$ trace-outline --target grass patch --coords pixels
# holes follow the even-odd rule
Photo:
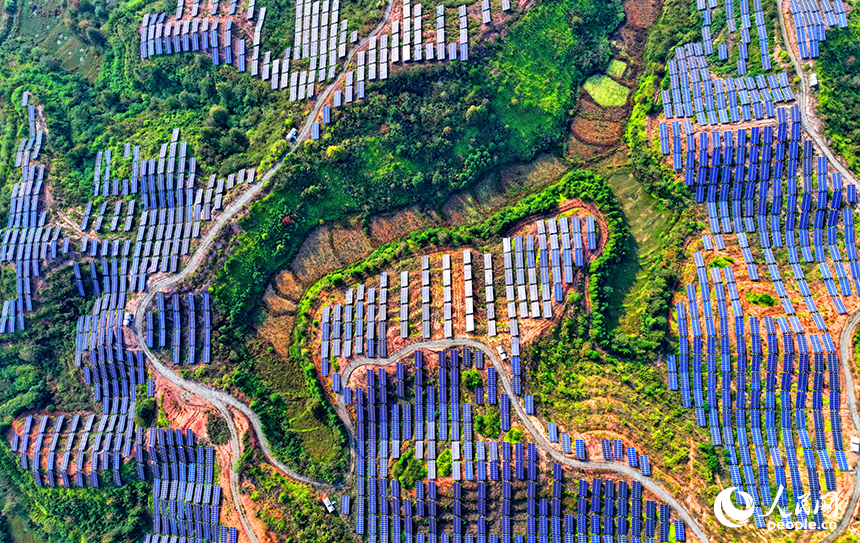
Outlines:
[[[474,428],[477,433],[485,437],[492,439],[497,439],[501,431],[500,422],[500,415],[498,411],[491,411],[484,415],[479,414],[475,418]]]
[[[860,373],[860,327],[858,327],[855,332],[853,340],[854,354],[854,360]]]
[[[624,333],[633,334],[638,330],[640,309],[639,301],[641,292],[650,280],[647,270],[649,260],[660,248],[662,241],[661,235],[669,227],[673,214],[651,196],[635,178],[632,168],[626,163],[601,172],[608,181],[622,208],[625,222],[629,229],[631,236],[626,257],[611,283],[609,326],[614,329],[619,325]]]
[[[9,535],[11,543],[45,543],[43,539],[38,538],[32,531],[27,528],[23,519],[17,516],[12,516],[8,521]]]
[[[750,304],[766,307],[772,307],[776,304],[776,300],[771,295],[767,294],[760,294],[752,292],[745,293],[745,298]]]
[[[616,107],[625,106],[629,90],[612,79],[607,75],[596,75],[587,79],[583,87],[599,105],[605,107]]]
[[[451,449],[447,449],[439,455],[437,461],[437,465],[438,475],[441,477],[447,477],[451,475],[452,471],[452,454]]]
[[[733,264],[734,264],[734,259],[726,256],[720,256],[712,260],[710,267],[724,268]]]
[[[627,66],[625,62],[612,58],[606,72],[610,77],[617,79],[622,79]]]

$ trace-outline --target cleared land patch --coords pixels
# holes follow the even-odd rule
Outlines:
[[[598,104],[604,107],[616,107],[625,106],[629,89],[616,82],[607,75],[594,75],[585,81],[584,88]]]

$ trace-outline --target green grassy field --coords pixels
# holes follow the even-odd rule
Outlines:
[[[584,88],[599,105],[605,107],[617,107],[624,106],[626,102],[629,90],[606,75],[594,75],[585,81]]]
[[[638,327],[637,310],[637,293],[648,279],[645,268],[650,257],[661,246],[661,235],[667,228],[673,214],[647,193],[634,177],[632,167],[627,164],[623,164],[615,166],[609,164],[598,169],[607,179],[623,210],[625,220],[631,232],[630,246],[627,255],[612,284],[613,291],[610,300],[610,329],[620,325],[623,332],[629,334],[635,333]]]
[[[612,59],[610,63],[606,73],[610,76],[614,78],[619,79],[623,78],[627,65],[625,62],[616,59]]]

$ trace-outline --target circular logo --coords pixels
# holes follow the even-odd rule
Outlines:
[[[754,513],[754,503],[751,495],[736,487],[729,487],[720,492],[714,503],[714,512],[719,522],[723,525],[730,528],[737,528],[749,521]],[[732,502],[732,493],[736,490],[742,501],[745,509],[738,509]]]

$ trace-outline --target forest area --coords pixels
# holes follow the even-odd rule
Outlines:
[[[825,135],[830,139],[831,145],[847,163],[854,172],[860,172],[860,92],[860,34],[860,23],[854,10],[849,15],[849,27],[845,29],[834,29],[827,32],[827,40],[821,43],[819,58],[815,61],[815,70],[819,79],[818,105],[817,112],[824,122]]]

